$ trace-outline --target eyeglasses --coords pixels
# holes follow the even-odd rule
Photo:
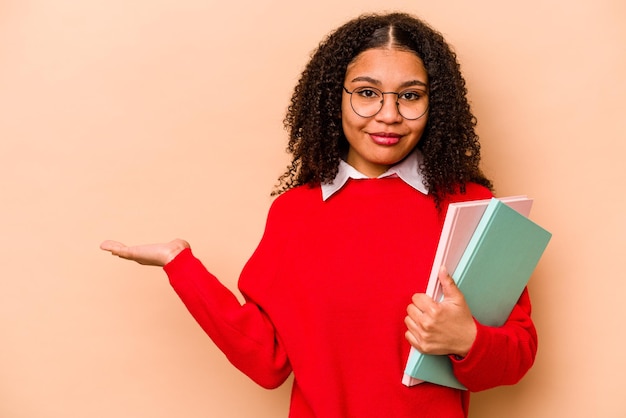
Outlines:
[[[346,93],[350,95],[350,103],[353,110],[357,115],[366,118],[373,117],[381,110],[384,103],[384,95],[392,94],[397,96],[396,103],[399,114],[405,119],[410,120],[416,120],[422,117],[428,111],[428,94],[422,90],[409,89],[398,92],[385,92],[373,87],[359,87],[350,92],[344,85],[343,88]]]

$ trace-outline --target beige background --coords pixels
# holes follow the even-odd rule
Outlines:
[[[231,2],[192,0],[5,0],[0,3],[0,194],[2,277],[0,284],[0,418],[134,417],[286,417],[289,384],[272,392],[259,388],[233,368],[189,316],[168,285],[163,271],[117,260],[98,250],[99,241],[109,238],[135,243],[169,240],[178,236],[188,239],[208,266],[234,290],[238,273],[260,238],[273,185],[287,162],[282,118],[293,86],[312,49],[326,32],[363,11],[400,9],[419,14],[446,35],[457,51],[467,78],[483,144],[485,171],[495,179],[498,194],[528,194],[537,200],[531,217],[554,233],[554,238],[530,284],[541,343],[536,365],[520,384],[474,395],[472,418],[626,417],[623,398],[625,290],[623,272],[626,226],[624,219],[626,63],[626,4],[621,0],[438,1],[320,0],[304,4],[290,0]]]

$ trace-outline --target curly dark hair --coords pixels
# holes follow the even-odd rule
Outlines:
[[[438,205],[446,195],[459,190],[464,193],[467,182],[475,182],[491,189],[493,184],[480,171],[480,145],[475,131],[476,121],[467,99],[467,89],[456,55],[441,34],[416,17],[403,13],[366,14],[353,19],[329,34],[313,53],[295,88],[283,123],[290,136],[287,151],[294,156],[285,173],[279,179],[279,183],[272,194],[276,195],[296,186],[332,181],[336,175],[341,157],[346,155],[349,145],[342,129],[341,115],[342,89],[347,67],[362,52],[370,49],[391,47],[413,52],[422,60],[429,79],[429,110],[426,128],[417,146],[425,156],[422,168],[426,182]]]

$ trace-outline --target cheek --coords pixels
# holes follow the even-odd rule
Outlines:
[[[354,113],[351,108],[349,102],[347,103],[344,101],[341,108],[341,119],[342,125],[344,132],[354,130],[357,123],[354,117]]]
[[[351,141],[353,135],[352,134],[352,130],[351,125],[347,122],[346,117],[345,118],[346,113],[343,113],[342,120],[341,119],[342,127],[342,128],[344,135],[348,141]]]
[[[343,117],[349,116],[351,111],[352,111],[350,103],[348,100],[343,99],[342,102],[341,107],[340,116],[343,120]]]
[[[342,115],[342,127],[345,135],[349,140],[355,137],[363,129],[365,124],[363,120],[354,114],[350,111],[344,111]]]
[[[421,138],[425,130],[427,119],[422,119],[424,120],[419,119],[421,120],[415,121],[420,123],[417,123],[413,126],[412,127],[413,132],[415,133],[418,138]]]

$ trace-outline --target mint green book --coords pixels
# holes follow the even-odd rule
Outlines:
[[[504,324],[528,282],[551,238],[552,234],[494,197],[489,203],[452,275],[458,287],[463,294],[474,317],[482,324],[490,326],[500,326]],[[413,378],[461,389],[466,389],[453,375],[451,362],[447,356],[428,355],[420,353],[407,361],[405,373]]]

